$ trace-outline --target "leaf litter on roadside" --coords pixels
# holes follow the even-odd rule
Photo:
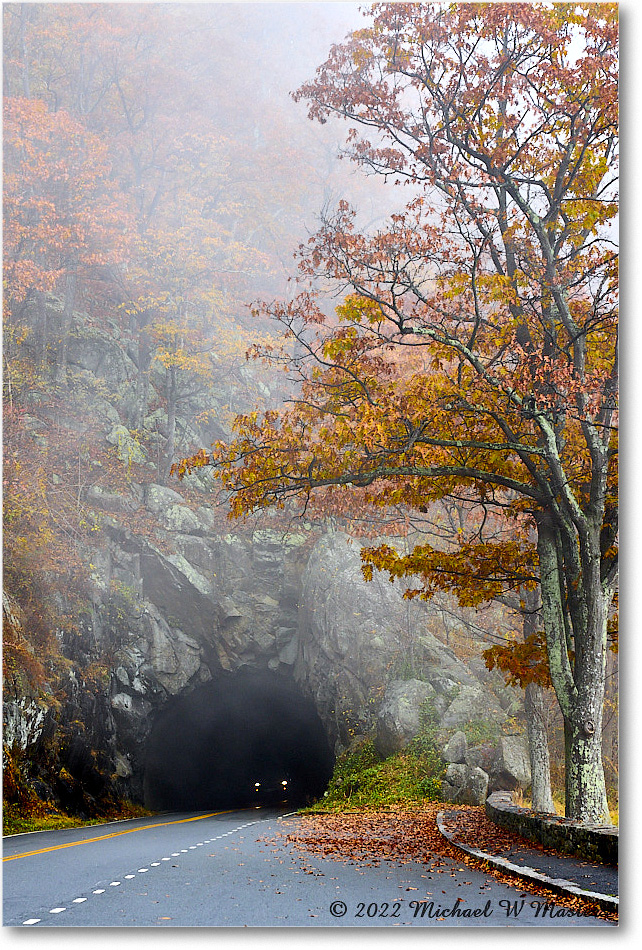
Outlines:
[[[618,914],[577,898],[558,894],[553,895],[546,888],[520,880],[458,850],[445,839],[437,827],[436,818],[438,812],[444,810],[443,804],[430,804],[412,810],[394,806],[384,810],[360,811],[296,816],[282,820],[283,833],[281,841],[271,838],[270,843],[290,846],[300,853],[378,868],[382,862],[402,864],[412,861],[424,864],[428,870],[453,876],[470,869],[482,870],[490,879],[480,887],[491,887],[491,879],[518,888],[523,896],[536,896],[561,906],[615,922]],[[483,850],[485,845],[495,853],[533,844],[497,827],[486,817],[483,808],[458,806],[462,819],[449,819],[448,830],[457,833],[458,841]]]

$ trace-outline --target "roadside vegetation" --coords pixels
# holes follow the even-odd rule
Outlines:
[[[304,812],[310,813],[347,811],[368,808],[378,808],[400,804],[410,805],[441,801],[441,783],[446,767],[437,737],[437,715],[428,703],[421,709],[421,730],[406,749],[387,757],[381,756],[377,751],[372,737],[356,738],[348,749],[338,757],[332,778],[324,796]]]
[[[338,812],[383,807],[402,803],[409,804],[441,800],[440,784],[444,766],[439,762],[437,750],[423,751],[413,746],[408,750],[383,759],[377,753],[371,740],[366,740],[355,749],[344,753],[338,761],[326,795],[305,812]]]
[[[12,803],[7,804],[3,802],[3,836],[40,831],[80,827],[105,823],[106,822],[143,817],[152,814],[147,809],[130,802],[125,802],[100,817],[90,818],[69,815],[49,807],[38,801],[37,806],[31,813],[23,811],[20,804]]]

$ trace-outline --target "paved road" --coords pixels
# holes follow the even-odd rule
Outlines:
[[[611,926],[596,918],[558,916],[560,908],[524,894],[519,888],[500,885],[486,875],[448,862],[439,871],[411,861],[400,867],[384,862],[378,867],[340,862],[294,852],[279,834],[281,810],[264,808],[211,814],[169,815],[78,829],[13,836],[4,840],[3,871],[4,927],[285,927],[548,926]]]

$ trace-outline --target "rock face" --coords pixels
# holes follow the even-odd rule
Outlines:
[[[207,506],[189,507],[179,492],[162,485],[132,486],[128,494],[93,489],[87,497],[101,518],[103,543],[87,554],[93,570],[93,602],[84,637],[76,637],[69,649],[71,658],[85,667],[98,651],[107,649],[112,658],[106,693],[70,672],[69,696],[74,697],[63,715],[71,722],[86,723],[65,745],[64,780],[44,792],[88,810],[87,787],[99,798],[101,784],[91,771],[92,753],[99,750],[109,792],[142,801],[146,745],[155,720],[169,699],[191,692],[226,671],[263,670],[289,677],[314,704],[335,754],[348,745],[353,735],[375,729],[377,750],[384,756],[405,748],[420,729],[422,708],[427,705],[443,727],[451,729],[479,717],[500,722],[506,717],[498,700],[449,649],[426,630],[426,606],[408,605],[397,588],[380,578],[366,584],[360,571],[360,544],[337,532],[324,537],[309,552],[305,537],[264,530],[250,540],[211,533]],[[51,711],[31,697],[15,695],[5,705],[5,737],[19,749],[36,751],[44,728],[57,728]],[[483,784],[479,775],[486,762],[472,760],[454,801],[473,801]],[[510,743],[505,743],[498,772],[504,777],[497,787],[512,787],[505,777],[523,761]],[[148,518],[146,534],[129,527],[124,513]],[[394,676],[407,662],[411,643],[413,666],[422,678]],[[149,532],[149,518],[157,526]]]
[[[192,690],[224,671],[241,669],[268,670],[291,676],[298,649],[297,602],[300,572],[300,538],[283,538],[282,533],[256,532],[252,543],[234,537],[209,535],[206,509],[194,513],[175,490],[152,484],[142,495],[141,509],[155,518],[159,526],[155,542],[105,516],[102,524],[109,543],[89,555],[94,569],[95,603],[92,634],[97,640],[114,639],[117,647],[111,676],[110,705],[122,753],[131,765],[130,785],[133,798],[141,798],[144,749],[154,718],[169,698]],[[105,512],[114,511],[114,499],[100,494],[93,503],[105,504]]]
[[[360,543],[338,532],[326,535],[313,548],[303,575],[299,624],[301,645],[294,673],[313,698],[338,750],[348,746],[354,733],[366,733],[376,724],[378,748],[383,755],[404,748],[419,729],[419,707],[428,700],[445,728],[480,719],[501,723],[507,717],[498,700],[454,653],[426,630],[430,606],[404,600],[401,589],[379,575],[366,583],[361,572]],[[394,670],[406,666],[411,655],[413,670],[421,672],[421,679],[394,677]]]
[[[24,429],[39,451],[47,449],[53,428],[61,425],[91,444],[100,444],[103,459],[78,456],[78,496],[89,530],[82,553],[91,571],[90,590],[73,633],[57,632],[65,665],[62,706],[22,688],[18,680],[5,686],[5,743],[30,761],[43,796],[78,803],[106,792],[142,800],[145,746],[155,721],[170,699],[194,692],[226,672],[261,671],[289,678],[317,710],[334,752],[346,747],[355,733],[376,732],[378,750],[385,755],[406,747],[420,727],[421,712],[427,703],[440,726],[452,732],[474,719],[502,723],[517,695],[478,664],[466,665],[429,630],[432,607],[402,599],[402,590],[378,574],[367,585],[361,573],[360,543],[334,531],[314,542],[309,526],[297,534],[268,529],[226,534],[218,527],[205,480],[196,476],[170,486],[158,482],[166,419],[161,408],[142,404],[136,359],[115,332],[98,331],[86,315],[76,314],[67,354],[72,380],[64,404],[52,409],[47,393],[33,390],[27,398]],[[186,440],[181,449],[226,437],[215,412],[207,412],[207,428],[195,429],[193,407],[176,421]],[[496,774],[524,782],[523,760],[508,742]],[[38,779],[38,763],[45,750],[57,779]],[[50,475],[56,487],[71,477],[67,461]],[[52,319],[59,317],[59,303],[52,297],[47,304]],[[51,595],[65,607],[65,591],[58,588]],[[15,620],[18,609],[9,600],[7,609]],[[481,759],[466,768],[485,768]]]
[[[452,652],[426,630],[426,606],[404,602],[401,591],[380,577],[366,584],[361,573],[360,544],[340,532],[323,536],[308,553],[303,538],[268,531],[256,532],[251,544],[238,538],[209,536],[203,513],[183,531],[167,529],[167,513],[182,507],[173,490],[152,484],[143,495],[143,506],[155,516],[172,544],[171,552],[121,527],[106,527],[111,537],[110,557],[96,582],[105,589],[116,579],[125,592],[136,592],[125,605],[127,631],[112,678],[110,706],[123,753],[132,765],[131,786],[135,795],[140,795],[140,755],[156,713],[170,697],[188,692],[223,671],[266,670],[290,676],[313,701],[336,753],[349,744],[353,735],[375,729],[377,750],[384,756],[406,747],[419,730],[422,705],[427,703],[443,728],[481,719],[500,723],[506,718],[498,700]],[[420,670],[422,678],[396,679],[392,671],[406,662],[411,638],[414,668]]]

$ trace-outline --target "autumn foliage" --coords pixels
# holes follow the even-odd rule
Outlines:
[[[58,715],[73,671],[79,688],[102,697],[109,688],[110,636],[94,637],[111,594],[96,590],[94,556],[107,548],[106,521],[146,536],[157,526],[147,512],[105,514],[89,497],[94,490],[129,499],[150,482],[166,482],[172,461],[222,432],[236,411],[282,392],[258,366],[247,372],[245,353],[251,342],[266,341],[270,329],[251,315],[249,301],[281,290],[302,223],[337,180],[332,137],[312,135],[298,143],[294,108],[283,89],[284,109],[278,98],[284,75],[265,68],[263,34],[278,39],[281,26],[261,10],[235,12],[230,5],[116,4],[8,4],[3,5],[3,215],[4,583],[21,610],[22,624],[7,626],[4,643],[5,688],[15,697],[34,697]],[[114,426],[130,450],[108,441]],[[271,63],[279,55],[274,42],[267,47]]]
[[[428,543],[403,556],[384,545],[366,553],[366,573],[377,567],[395,577],[418,576],[420,595],[445,587],[470,603],[539,586],[548,668],[567,727],[567,813],[597,819],[607,813],[599,746],[607,629],[617,570],[617,192],[617,14],[614,5],[455,4],[375,4],[373,23],[334,48],[314,79],[296,93],[321,124],[336,115],[348,121],[347,153],[357,164],[407,189],[405,206],[379,231],[361,231],[346,201],[329,210],[300,255],[301,294],[290,302],[266,307],[283,328],[292,347],[269,357],[283,362],[301,388],[286,411],[238,416],[233,441],[183,461],[178,472],[210,464],[232,496],[233,515],[296,500],[302,505],[421,510],[453,500],[472,514],[448,550]],[[334,319],[325,317],[319,281],[344,293]],[[519,646],[533,670],[542,670],[541,636]]]

